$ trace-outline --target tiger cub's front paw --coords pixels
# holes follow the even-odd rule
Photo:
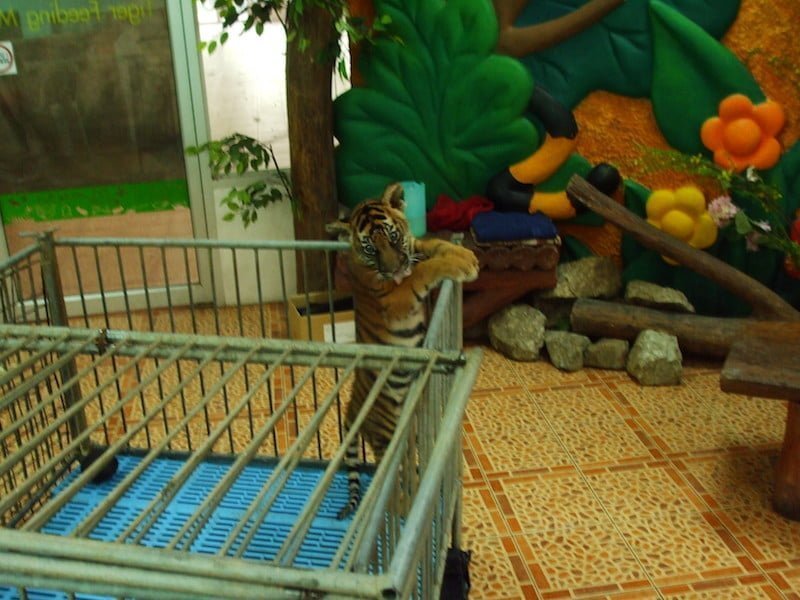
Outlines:
[[[478,278],[479,272],[479,261],[475,254],[470,250],[459,246],[449,259],[449,262],[454,272],[449,276],[453,279],[460,282],[469,282],[474,281]]]

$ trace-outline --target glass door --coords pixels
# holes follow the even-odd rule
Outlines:
[[[0,148],[0,213],[4,246],[0,254],[13,253],[30,243],[20,233],[56,229],[56,236],[188,238],[206,235],[200,159],[186,157],[184,147],[205,138],[205,108],[203,104],[192,2],[177,0],[5,0],[0,7]],[[77,283],[70,273],[62,273],[66,293],[74,292]],[[185,283],[193,283],[200,278],[195,260]],[[81,281],[83,291],[92,291],[93,281]]]

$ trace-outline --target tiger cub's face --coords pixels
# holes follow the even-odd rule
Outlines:
[[[403,189],[399,183],[388,185],[380,199],[367,200],[358,205],[353,211],[348,223],[338,223],[327,230],[348,233],[353,254],[358,261],[374,270],[381,279],[399,282],[410,274],[412,265],[413,239],[408,223],[404,215]]]

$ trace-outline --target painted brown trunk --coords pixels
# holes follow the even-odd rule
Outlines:
[[[375,12],[373,0],[348,0],[348,9],[350,17],[360,18],[364,19],[364,24],[369,27],[374,20]],[[360,86],[364,84],[359,68],[359,62],[361,54],[361,45],[350,43],[351,69],[351,83],[355,86]]]
[[[296,42],[287,43],[286,69],[288,128],[290,151],[292,191],[300,213],[295,218],[295,239],[328,239],[324,226],[338,217],[333,137],[333,113],[331,91],[334,62],[331,46],[337,43],[332,14],[310,4],[300,17],[299,31],[310,43],[302,52]],[[328,279],[328,265],[319,260],[308,260],[306,264],[298,258],[298,287],[302,290],[326,290]]]

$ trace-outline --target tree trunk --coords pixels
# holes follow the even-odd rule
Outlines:
[[[295,217],[295,238],[315,240],[326,239],[325,224],[336,219],[338,215],[333,136],[332,78],[335,54],[333,49],[338,42],[333,23],[333,17],[328,11],[309,4],[299,17],[297,39],[287,43],[286,72],[287,105],[290,152],[292,192],[298,211]],[[314,253],[307,253],[305,262],[298,257],[298,288],[302,291],[323,290],[327,288],[329,266]],[[301,50],[297,42],[301,37],[309,42],[305,50]]]
[[[573,306],[570,317],[572,331],[594,337],[608,337],[633,341],[643,329],[651,329],[663,331],[677,337],[680,350],[693,354],[723,359],[728,353],[732,345],[742,333],[744,327],[755,321],[748,319],[721,318],[669,312],[638,306],[591,299],[578,299]]]

